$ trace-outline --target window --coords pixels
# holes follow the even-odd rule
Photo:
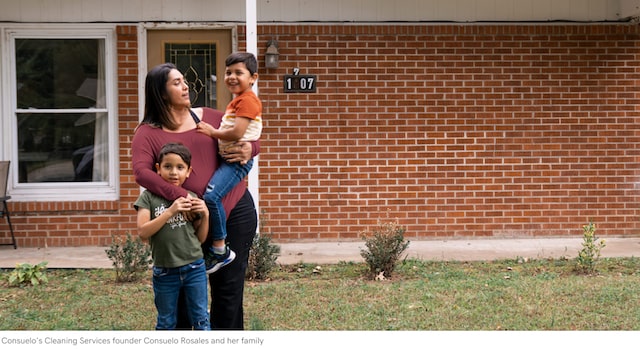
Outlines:
[[[40,31],[32,29],[7,29],[10,53],[8,96],[10,111],[2,114],[10,117],[10,130],[3,131],[3,136],[13,142],[1,145],[10,149],[4,152],[11,154],[12,168],[10,191],[13,199],[19,201],[58,201],[105,200],[117,198],[116,181],[119,170],[115,167],[117,155],[116,117],[112,90],[115,83],[115,73],[111,63],[115,58],[111,49],[113,44],[112,29],[97,29],[77,28]]]

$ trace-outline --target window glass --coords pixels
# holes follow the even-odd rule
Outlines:
[[[99,79],[104,73],[98,70],[105,69],[98,64],[104,58],[98,57],[101,53],[100,45],[103,40],[91,39],[16,39],[16,63],[17,107],[21,109],[33,108],[44,109],[83,108],[95,107],[104,108],[104,105],[97,105],[97,101],[104,102],[104,79]]]
[[[105,92],[104,39],[15,39],[16,83],[16,113],[18,157],[18,183],[83,182],[104,182],[108,180],[108,128]]]
[[[96,120],[107,117],[102,113],[70,113],[50,114],[24,113],[18,115],[18,141],[19,151],[18,174],[20,183],[59,182],[76,182],[107,181],[107,172],[94,167],[94,160],[106,157],[107,144],[105,139],[96,138]]]

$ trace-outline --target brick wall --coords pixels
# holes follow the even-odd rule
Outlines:
[[[639,235],[640,222],[638,211],[639,149],[638,89],[640,49],[639,30],[637,25],[422,25],[259,25],[261,55],[269,39],[278,39],[281,63],[278,70],[260,70],[259,94],[264,103],[265,127],[260,160],[260,205],[268,221],[265,229],[277,239],[352,239],[381,220],[398,219],[410,237],[562,236],[582,234],[582,226],[593,219],[600,235]],[[283,74],[290,74],[295,66],[304,74],[318,75],[317,94],[284,94],[282,88]]]
[[[378,221],[396,219],[407,228],[408,238],[581,235],[581,227],[592,219],[597,225],[599,235],[639,236],[638,191],[640,144],[637,83],[639,79],[640,35],[638,26],[623,24],[533,25],[259,25],[260,60],[269,39],[278,39],[281,64],[277,70],[260,69],[259,94],[264,103],[265,126],[260,159],[260,207],[267,222],[264,230],[280,241],[300,239],[359,239],[359,233],[376,225]],[[10,203],[19,246],[109,245],[111,234],[135,230],[135,217],[131,205],[139,193],[131,172],[130,143],[138,116],[138,77],[137,34],[135,25],[118,27],[118,81],[121,200],[116,202]],[[283,76],[298,67],[302,73],[318,75],[317,93],[283,93]],[[246,49],[244,27],[238,27],[240,50]],[[0,238],[7,236],[6,224],[1,226]]]

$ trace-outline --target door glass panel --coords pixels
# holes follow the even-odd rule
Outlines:
[[[217,102],[217,98],[216,83],[217,79],[216,66],[216,45],[213,43],[165,43],[164,51],[165,53],[165,61],[175,64],[180,72],[182,72],[190,87],[190,98],[193,107],[207,107],[216,108]]]

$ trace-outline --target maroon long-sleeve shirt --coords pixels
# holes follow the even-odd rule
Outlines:
[[[170,132],[144,124],[136,130],[132,143],[132,163],[135,179],[138,184],[155,194],[170,200],[174,200],[187,195],[187,189],[202,197],[209,181],[222,160],[218,153],[218,140],[197,132],[195,128],[189,131],[176,133]],[[192,170],[191,174],[181,187],[170,184],[163,180],[156,172],[155,165],[160,149],[168,142],[180,142],[189,148],[192,154]],[[246,181],[241,181],[221,200],[228,218],[229,214],[246,191]],[[203,108],[203,115],[202,120],[217,128],[220,124],[223,113],[210,108]],[[253,148],[253,157],[259,153],[259,142],[252,142]]]

